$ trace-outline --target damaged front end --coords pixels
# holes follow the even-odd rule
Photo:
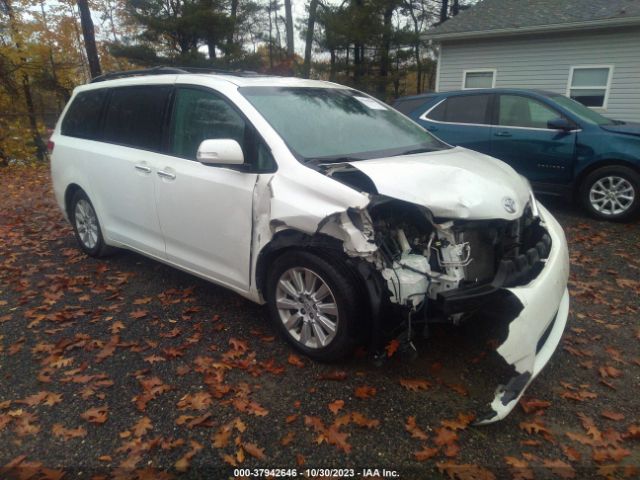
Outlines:
[[[385,194],[386,182],[376,182],[375,174],[366,171],[366,162],[356,162],[352,165],[329,165],[324,173],[361,191],[366,190],[371,200],[366,208],[352,209],[325,222],[318,230],[343,240],[344,250],[349,256],[371,264],[383,279],[389,302],[404,313],[402,326],[409,341],[416,321],[460,323],[480,310],[506,310],[509,317],[508,335],[496,351],[516,373],[497,387],[488,411],[478,416],[477,424],[488,424],[504,418],[515,406],[527,387],[548,361],[558,345],[568,317],[569,297],[567,287],[569,266],[567,246],[563,231],[555,219],[543,207],[539,207],[530,191],[498,192],[498,205],[508,211],[493,218],[485,212],[481,215],[474,215],[479,209],[468,197],[456,199],[464,206],[460,210],[465,218],[458,218],[449,212],[448,218],[434,216],[432,208]],[[499,202],[503,197],[520,206],[514,209],[511,203]],[[484,201],[497,195],[484,195]]]

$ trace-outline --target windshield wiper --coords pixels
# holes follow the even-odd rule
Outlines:
[[[434,148],[426,147],[421,147],[423,148],[418,148],[405,151],[395,156],[402,155],[407,155],[421,153],[426,153],[435,151],[435,149]]]
[[[304,163],[310,163],[312,162],[320,164],[325,163],[341,163],[364,160],[360,158],[349,156],[339,156],[337,157],[319,157],[311,158],[307,159]]]

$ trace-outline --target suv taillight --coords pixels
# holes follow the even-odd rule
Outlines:
[[[49,154],[51,154],[53,152],[55,145],[56,144],[52,141],[50,139],[47,143],[47,149]]]

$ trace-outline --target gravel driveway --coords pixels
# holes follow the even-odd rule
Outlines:
[[[237,476],[276,474],[280,476],[363,476],[454,479],[637,478],[640,474],[640,224],[599,223],[557,200],[542,199],[565,227],[571,250],[571,313],[568,328],[556,355],[528,391],[520,406],[501,423],[475,428],[468,424],[491,396],[499,366],[493,353],[492,318],[480,318],[461,328],[433,327],[428,338],[417,342],[418,356],[413,361],[396,352],[381,366],[374,365],[362,351],[343,363],[326,366],[293,354],[267,321],[267,310],[206,282],[133,253],[121,252],[101,261],[80,254],[70,229],[53,203],[47,168],[0,169],[0,478],[233,478],[235,468],[248,469]]]

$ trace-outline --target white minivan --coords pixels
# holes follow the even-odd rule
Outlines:
[[[328,82],[233,73],[225,74],[193,73],[183,69],[159,68],[105,75],[75,90],[50,140],[52,178],[57,201],[74,229],[80,248],[92,256],[102,256],[112,247],[131,249],[228,288],[253,301],[268,304],[275,325],[295,348],[314,359],[333,360],[348,354],[357,342],[367,341],[371,351],[379,351],[392,336],[406,335],[409,341],[419,322],[461,322],[482,309],[499,309],[509,315],[508,335],[497,351],[516,373],[504,380],[481,423],[489,423],[505,417],[557,348],[568,317],[568,251],[563,231],[551,214],[535,200],[527,181],[506,164],[476,152],[447,145],[384,103],[354,89]]]

